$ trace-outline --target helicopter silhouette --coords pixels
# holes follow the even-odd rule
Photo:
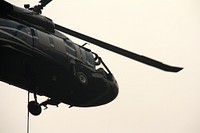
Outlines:
[[[0,62],[1,60],[0,69],[0,81],[10,84],[28,91],[29,92],[34,94],[34,100],[28,103],[28,110],[33,115],[39,115],[42,111],[41,106],[47,107],[47,105],[54,105],[58,106],[59,103],[64,103],[70,105],[70,107],[76,106],[77,107],[89,107],[98,106],[109,103],[117,97],[119,89],[117,82],[111,71],[106,65],[98,54],[85,47],[77,44],[72,41],[61,32],[68,34],[108,50],[129,58],[159,69],[170,72],[178,72],[184,68],[171,66],[158,61],[132,52],[83,34],[64,27],[55,23],[49,18],[42,15],[42,9],[52,0],[41,0],[39,4],[31,8],[29,4],[24,5],[25,9],[11,4],[3,0],[0,3]],[[37,99],[37,95],[49,97],[46,101],[39,103]]]

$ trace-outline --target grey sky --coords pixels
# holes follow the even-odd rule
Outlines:
[[[60,133],[66,132],[81,133],[85,132],[90,133],[134,133],[199,133],[200,131],[200,81],[199,83],[200,75],[200,51],[199,53],[200,45],[200,13],[200,2],[196,0],[153,0],[149,1],[145,0],[125,0],[121,1],[111,0],[86,0],[82,1],[74,0],[62,0],[54,0],[43,10],[43,15],[50,17],[55,22],[70,28],[129,50],[161,61],[171,65],[184,67],[184,70],[176,74],[164,72],[102,49],[93,45],[87,45],[87,47],[98,53],[116,77],[120,88],[120,93],[116,100],[104,106],[92,108],[69,108],[64,104],[60,104],[59,108],[55,107],[50,107],[37,117],[31,116],[30,127],[31,133],[42,133],[46,132],[51,133],[55,132]],[[27,92],[21,89],[0,82],[0,103],[1,107],[0,114],[0,133],[26,132],[27,100]],[[32,1],[18,0],[10,0],[11,3],[21,6],[25,3],[29,3]],[[80,44],[84,44],[85,42],[69,36],[67,37]],[[37,0],[33,0],[31,4],[36,4]],[[47,98],[39,98],[39,101],[45,100]]]

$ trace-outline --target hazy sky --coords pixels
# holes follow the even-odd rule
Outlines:
[[[114,74],[119,84],[120,89],[119,96],[112,102],[103,106],[92,108],[78,108],[74,107],[69,109],[68,105],[60,104],[59,108],[51,106],[46,110],[45,109],[39,117],[30,116],[30,133],[37,133],[117,133],[200,133],[200,76],[200,44],[200,2],[197,0],[139,0],[81,0],[54,0],[43,10],[43,15],[47,16],[57,23],[64,26],[105,41],[129,50],[161,61],[167,64],[184,67],[184,70],[178,73],[170,73],[159,70],[107,51],[93,45],[87,45],[87,47],[98,53]],[[7,84],[0,82],[0,107],[0,133],[26,133],[27,105],[27,92],[23,90]],[[37,4],[37,0],[10,0],[11,3],[21,6],[25,3]],[[74,41],[80,44],[84,44],[86,42],[67,36]],[[39,97],[40,103],[47,98]]]

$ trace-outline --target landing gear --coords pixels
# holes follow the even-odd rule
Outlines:
[[[37,101],[37,97],[35,93],[34,94],[35,101],[30,101],[28,104],[28,110],[32,115],[36,116],[40,115],[42,111],[42,107],[40,106],[44,106],[45,108],[46,110],[47,108],[48,103],[50,105],[54,105],[58,107],[58,104],[61,102],[53,99],[49,99],[49,98],[45,101],[39,104]]]
[[[35,116],[39,116],[37,115],[41,114],[42,110],[40,104],[35,101],[32,101],[28,103],[28,109],[31,114]]]
[[[32,115],[37,116],[40,114],[41,114],[42,110],[41,106],[37,101],[37,97],[36,93],[34,93],[34,97],[35,101],[30,101],[28,104],[28,110]]]

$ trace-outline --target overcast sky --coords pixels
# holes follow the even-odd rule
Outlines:
[[[74,107],[69,109],[68,105],[60,104],[58,108],[53,106],[43,111],[41,115],[37,117],[30,115],[30,133],[87,133],[128,133],[200,133],[200,127],[200,50],[200,2],[197,0],[153,0],[149,1],[145,0],[81,0],[54,0],[43,10],[43,15],[47,16],[57,23],[64,26],[129,50],[158,60],[171,65],[185,67],[180,73],[169,73],[156,69],[102,49],[91,44],[86,47],[99,54],[115,76],[119,84],[120,90],[118,97],[112,102],[103,106],[92,108],[80,108]],[[27,105],[27,92],[19,88],[0,82],[0,107],[0,133],[26,133]],[[8,0],[12,3],[22,7],[26,2],[32,5],[37,4],[37,0]],[[71,39],[79,44],[83,44],[86,42],[66,35]],[[39,97],[41,103],[47,97]]]

